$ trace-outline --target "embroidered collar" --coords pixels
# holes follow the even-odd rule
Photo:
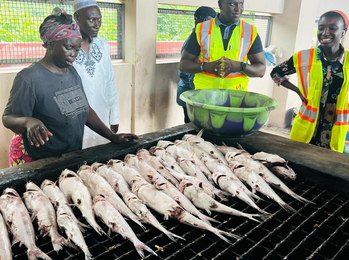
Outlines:
[[[333,61],[338,61],[342,64],[344,64],[345,57],[345,53],[344,48],[340,43],[339,50],[340,48],[340,53],[336,59]],[[323,58],[327,61],[327,60],[323,52],[323,50],[321,46],[320,45],[317,49],[317,59],[320,60]]]

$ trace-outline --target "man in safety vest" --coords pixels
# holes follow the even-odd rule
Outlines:
[[[244,8],[244,0],[218,0],[220,12],[215,18],[197,25],[182,56],[180,63],[180,70],[189,73],[196,74],[194,80],[195,89],[228,89],[247,90],[248,81],[248,77],[263,77],[265,73],[265,58],[261,41],[256,29],[256,27],[240,19]]]
[[[325,12],[320,18],[318,24],[318,40],[320,44],[317,48],[314,48],[297,52],[288,60],[275,67],[271,73],[272,79],[279,85],[281,85],[297,93],[302,101],[301,107],[294,121],[290,136],[291,139],[302,142],[312,144],[339,152],[343,152],[347,132],[348,118],[349,61],[349,52],[341,45],[341,41],[345,34],[349,24],[347,16],[343,12],[336,10]],[[297,73],[298,79],[298,86],[293,85],[286,76]]]

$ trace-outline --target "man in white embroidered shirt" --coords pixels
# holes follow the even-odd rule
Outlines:
[[[114,74],[111,62],[109,47],[107,42],[99,37],[98,34],[102,22],[102,18],[100,10],[97,4],[96,0],[74,0],[73,6],[74,8],[74,18],[79,24],[82,37],[81,47],[73,65],[82,79],[83,87],[91,107],[93,108],[104,124],[108,125],[115,134],[118,130],[120,121],[119,114],[118,94],[114,78]],[[83,148],[99,145],[110,141],[100,136],[85,126],[85,131],[83,143]]]

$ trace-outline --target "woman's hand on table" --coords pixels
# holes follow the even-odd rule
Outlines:
[[[118,134],[113,134],[112,138],[111,139],[112,142],[115,143],[126,142],[134,140],[138,140],[140,138],[137,135],[129,133],[122,133]]]

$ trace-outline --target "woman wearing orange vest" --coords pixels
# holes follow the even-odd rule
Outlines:
[[[260,38],[257,32],[256,27],[240,19],[242,13],[244,9],[244,0],[218,0],[220,12],[215,19],[198,24],[195,31],[191,35],[188,44],[182,56],[179,69],[184,72],[188,73],[195,74],[194,81],[195,89],[232,89],[247,90],[248,77],[263,77],[265,73],[265,58]]]
[[[318,33],[317,35],[320,45],[316,48],[301,51],[295,54],[288,60],[275,67],[271,73],[271,77],[276,83],[296,92],[300,97],[302,101],[301,107],[295,119],[291,132],[290,138],[297,141],[312,144],[339,152],[343,152],[348,122],[348,98],[349,76],[349,51],[345,50],[340,43],[348,28],[348,18],[343,12],[336,10],[325,12],[320,18],[318,24]],[[287,75],[297,73],[298,79],[298,88],[287,80]]]

